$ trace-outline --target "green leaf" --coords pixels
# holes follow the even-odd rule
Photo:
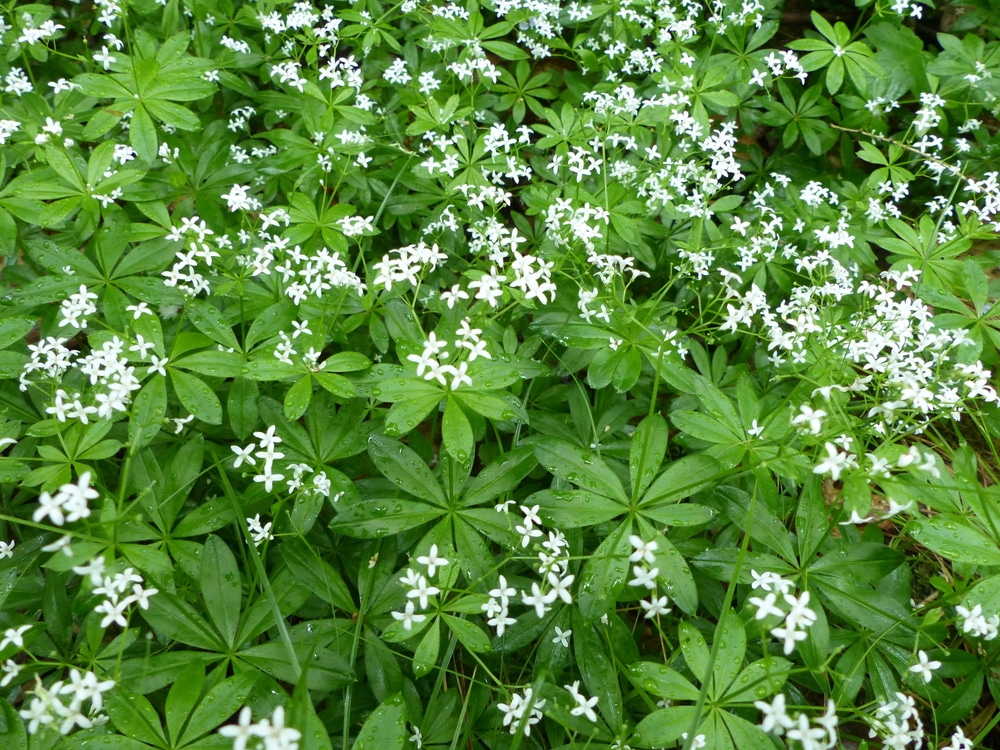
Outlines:
[[[682,733],[688,732],[696,715],[694,706],[673,706],[655,711],[643,718],[635,728],[629,739],[631,745],[641,747],[664,747],[680,740]],[[744,750],[758,750],[755,748],[748,748]]]
[[[397,441],[381,436],[373,435],[369,437],[368,452],[372,460],[381,473],[400,488],[410,494],[441,507],[446,507],[447,503],[442,489],[425,462],[410,448]]]
[[[342,501],[338,505],[338,514],[329,527],[350,537],[374,539],[396,534],[422,525],[441,516],[445,512],[442,508],[421,502],[395,497],[376,496],[363,498],[351,503]]]
[[[599,623],[587,622],[581,610],[573,612],[572,624],[574,653],[584,686],[589,694],[598,697],[598,708],[610,726],[619,727],[622,721],[622,695],[619,683],[617,668],[609,652],[607,638],[604,632],[605,626]]]
[[[660,571],[660,578],[666,581],[665,588],[668,595],[685,612],[692,615],[697,611],[698,599],[698,589],[686,560],[672,543],[662,535],[657,535],[655,539],[657,543],[656,560],[655,565]]]
[[[285,396],[283,406],[285,416],[290,420],[294,421],[299,419],[305,412],[308,407],[313,395],[312,376],[307,374],[301,378],[288,389]]]
[[[917,541],[946,558],[954,561],[982,565],[1000,565],[1000,546],[991,538],[975,527],[969,519],[955,514],[943,513],[933,517],[910,521],[905,530]]]
[[[695,626],[686,621],[680,621],[679,626],[679,638],[681,649],[688,667],[699,681],[703,683],[708,676],[711,664],[709,649],[703,636]]]
[[[467,620],[443,613],[442,618],[465,648],[474,653],[486,653],[492,650],[489,636],[480,628]]]
[[[222,313],[215,305],[203,300],[193,299],[187,302],[185,309],[185,315],[193,323],[197,329],[224,347],[241,351],[240,345],[230,325],[226,320]]]
[[[28,750],[28,742],[25,727],[16,710],[4,699],[0,699],[0,745],[7,750]]]
[[[529,506],[537,504],[541,506],[541,514],[548,524],[560,529],[576,528],[604,523],[624,514],[628,510],[619,503],[605,497],[581,490],[545,490],[531,494],[525,499],[524,504]]]
[[[777,693],[785,683],[792,667],[792,663],[788,660],[781,657],[770,656],[751,663],[737,676],[724,696],[725,703],[731,704],[761,700]]]
[[[577,599],[579,610],[583,617],[589,621],[597,620],[615,606],[619,594],[623,588],[627,577],[631,547],[627,539],[630,523],[626,522],[621,524],[602,542],[594,553],[586,562],[581,573]]]
[[[432,623],[423,634],[413,656],[413,669],[415,677],[420,678],[429,673],[436,665],[441,642],[440,629],[440,619],[435,617]]]
[[[348,613],[356,612],[357,608],[348,588],[339,572],[304,542],[289,539],[279,547],[282,558],[299,583],[321,599]]]
[[[199,378],[177,369],[170,369],[170,376],[177,396],[183,406],[198,419],[209,424],[217,425],[222,423],[222,406],[216,393],[203,381]]]
[[[726,741],[726,747],[740,748],[740,750],[772,750],[775,746],[769,735],[764,732],[760,727],[728,711],[721,711],[716,714],[716,719],[720,718],[728,734]],[[731,738],[732,742],[727,741]]]
[[[633,500],[637,500],[647,489],[661,466],[666,451],[668,440],[668,428],[662,416],[658,412],[643,420],[632,435],[629,462],[631,487]]]
[[[528,415],[521,401],[510,393],[502,392],[487,392],[468,389],[461,389],[453,393],[455,399],[462,403],[471,413],[479,414],[494,421],[513,421],[523,424],[528,423]]]
[[[384,430],[387,435],[404,435],[410,432],[432,412],[439,405],[442,395],[439,391],[435,393],[407,400],[394,403],[385,417],[384,424]]]
[[[0,209],[0,255],[11,257],[16,255],[17,250],[18,228],[15,220],[7,210]]]
[[[518,488],[523,480],[534,468],[537,464],[533,448],[529,446],[522,446],[502,454],[467,484],[463,496],[463,506],[468,507],[490,503]]]
[[[242,599],[242,583],[238,564],[234,555],[224,541],[217,536],[211,535],[203,547],[200,580],[200,589],[209,617],[226,643],[231,646],[235,645],[236,635],[238,630]]]
[[[165,710],[167,730],[170,738],[175,744],[181,739],[182,732],[191,712],[200,700],[205,680],[205,666],[198,662],[193,662],[184,667],[176,676],[176,680],[170,689],[166,699]]]
[[[344,399],[353,398],[356,394],[356,389],[353,383],[343,376],[327,372],[314,372],[312,375],[316,380],[325,390],[338,397]]]
[[[327,358],[323,363],[324,371],[337,373],[348,372],[352,372],[366,369],[371,366],[371,361],[363,355],[357,352],[339,352]]]
[[[693,454],[681,458],[669,464],[648,489],[640,502],[640,506],[644,511],[646,506],[659,506],[677,502],[700,491],[717,480],[722,473],[721,466],[717,460],[705,454]]]
[[[244,358],[239,353],[217,350],[207,350],[194,353],[172,361],[170,366],[213,377],[238,377],[242,374],[245,364]]]
[[[623,505],[627,505],[628,500],[619,478],[608,466],[601,457],[570,442],[556,438],[543,438],[534,444],[535,455],[541,465],[552,474],[576,485],[583,489],[614,499]]]
[[[150,599],[150,608],[142,611],[143,617],[157,633],[169,639],[179,641],[188,645],[211,651],[225,650],[225,645],[221,643],[209,624],[187,603],[168,592],[162,591]]]
[[[129,130],[131,144],[137,153],[140,159],[149,163],[155,162],[157,155],[158,143],[155,125],[144,107],[140,105],[134,108]]]
[[[700,440],[723,445],[734,445],[744,441],[744,436],[740,433],[735,432],[720,420],[712,416],[693,411],[680,410],[671,413],[670,418],[676,427],[684,433]]]
[[[130,692],[119,686],[104,695],[104,701],[109,716],[116,729],[122,734],[138,740],[158,746],[167,745],[158,714],[148,699],[141,695]]]
[[[188,743],[199,738],[218,727],[239,711],[241,706],[245,705],[248,697],[259,676],[256,672],[245,672],[224,680],[210,689],[191,714],[180,740],[181,743]]]
[[[302,669],[301,676],[289,662],[288,650],[284,641],[271,641],[239,651],[237,657],[276,679],[296,685],[303,676],[310,690],[329,692],[350,685],[355,679],[354,672],[344,656],[324,646],[320,646],[300,640],[293,642],[296,659],[300,664],[305,664],[308,659],[308,670]],[[311,628],[315,623],[303,623]]]
[[[259,388],[256,381],[240,376],[235,378],[231,384],[227,400],[227,409],[229,417],[230,426],[237,438],[242,441],[247,439],[254,430],[259,420],[259,413],[257,405],[259,398]]]
[[[106,734],[102,735],[75,735],[71,737],[62,739],[59,745],[59,750],[150,750],[151,746],[138,740],[115,734]],[[189,750],[200,750],[193,745]]]
[[[475,443],[473,431],[470,421],[456,399],[450,395],[446,398],[446,405],[442,421],[442,438],[445,449],[459,462],[464,462],[474,455]]]
[[[718,642],[712,672],[712,685],[710,694],[716,698],[721,698],[729,688],[733,681],[741,670],[746,650],[746,634],[744,624],[739,615],[734,611],[727,611],[724,615],[722,620],[717,627],[714,637]]]
[[[699,694],[699,689],[679,673],[672,669],[662,664],[651,662],[638,662],[628,667],[627,676],[636,686],[661,698],[673,700],[697,701]]]
[[[640,512],[643,517],[649,519],[666,526],[696,526],[710,522],[716,515],[714,510],[702,505],[691,503],[679,504],[675,503],[665,504],[660,503],[642,507]]]
[[[716,489],[716,495],[730,519],[742,530],[748,533],[753,541],[765,546],[788,561],[793,563],[797,559],[790,540],[790,535],[785,527],[761,499],[753,500],[749,494],[735,487],[723,486]]]
[[[403,750],[407,747],[408,733],[406,729],[405,710],[401,694],[395,694],[386,699],[366,720],[351,750]]]
[[[906,562],[905,555],[900,551],[880,543],[861,542],[847,545],[828,551],[809,566],[809,576],[818,575],[827,577],[831,584],[835,584],[836,580],[845,576],[859,583],[877,583]]]

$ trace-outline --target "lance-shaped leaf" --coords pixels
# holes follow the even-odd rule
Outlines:
[[[423,500],[442,507],[446,507],[446,500],[443,490],[423,459],[410,448],[397,441],[373,434],[369,439],[368,450],[369,455],[381,473],[402,490]]]
[[[601,457],[568,441],[552,438],[545,438],[535,443],[535,453],[540,464],[553,475],[575,484],[581,488],[613,499],[624,505],[629,503],[621,481]]]

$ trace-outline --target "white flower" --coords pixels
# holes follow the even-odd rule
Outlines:
[[[759,727],[765,732],[780,734],[785,730],[793,727],[794,723],[785,711],[786,698],[784,694],[777,694],[769,704],[765,701],[755,701],[754,706],[763,713],[763,719]]]
[[[807,425],[807,433],[814,435],[820,435],[822,424],[822,418],[827,416],[827,412],[820,409],[815,410],[803,403],[800,407],[800,413],[791,420],[792,424],[798,426],[803,424]]]
[[[221,197],[226,200],[229,210],[233,212],[240,210],[246,211],[253,210],[256,202],[247,194],[251,186],[233,185],[228,193],[222,195]]]
[[[269,541],[275,539],[271,533],[272,521],[262,525],[260,521],[260,513],[251,518],[246,518],[248,526],[248,530],[252,537],[255,546],[258,546],[265,541]]]
[[[224,737],[234,739],[233,750],[246,750],[248,740],[255,736],[257,726],[251,722],[252,713],[250,706],[244,706],[240,712],[237,724],[223,726],[217,731]]]
[[[555,634],[552,639],[552,643],[567,648],[569,647],[569,639],[572,634],[572,630],[567,630],[563,631],[559,626],[555,626]]]
[[[628,582],[628,585],[633,586],[646,588],[652,590],[656,588],[656,579],[659,573],[658,568],[654,568],[648,569],[643,566],[635,565],[633,569],[634,578]]]
[[[925,683],[929,683],[933,678],[932,672],[937,669],[943,664],[939,661],[929,659],[925,651],[919,649],[918,654],[918,662],[910,667],[909,670],[912,673],[919,674]]]
[[[658,543],[654,540],[646,542],[638,535],[630,535],[629,541],[635,551],[629,557],[629,562],[638,562],[641,560],[650,565],[654,564],[656,560],[655,553],[658,548]]]
[[[818,474],[822,474],[829,473],[834,481],[838,481],[843,470],[850,468],[857,468],[858,464],[854,455],[846,452],[841,452],[832,442],[826,442],[824,446],[828,456],[813,469],[813,473]]]
[[[571,695],[578,704],[569,712],[574,716],[585,716],[589,721],[597,723],[597,716],[594,709],[598,702],[598,698],[595,696],[588,699],[579,692],[579,681],[575,681],[570,685],[564,685],[564,687]]]
[[[415,606],[413,600],[406,601],[403,613],[393,611],[391,614],[394,619],[403,623],[404,630],[411,631],[414,623],[418,624],[426,620],[427,615],[415,614]]]
[[[640,605],[645,612],[644,619],[652,619],[657,616],[662,615],[666,615],[672,610],[668,605],[668,597],[664,595],[659,597],[648,600],[640,600]]]
[[[418,557],[417,562],[427,566],[429,576],[434,577],[437,567],[443,567],[449,565],[449,560],[438,556],[438,545],[433,543],[427,555]]]

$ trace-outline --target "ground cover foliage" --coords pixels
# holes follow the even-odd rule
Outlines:
[[[508,0],[231,3],[227,0],[108,0],[2,5],[0,92],[0,748],[38,749],[299,748],[963,748],[996,746],[1000,684],[1000,507],[996,370],[1000,337],[998,297],[1000,30],[995,2],[935,7],[905,0],[788,8],[770,0],[585,3]]]

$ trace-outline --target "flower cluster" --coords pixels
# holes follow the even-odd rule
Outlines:
[[[241,709],[238,718],[238,723],[221,727],[217,732],[222,736],[233,740],[233,750],[294,750],[298,750],[302,735],[300,731],[292,727],[285,726],[285,710],[282,705],[275,708],[271,718],[264,718],[255,723],[252,719],[252,710],[248,705]]]
[[[671,610],[668,604],[670,599],[665,595],[657,596],[657,591],[660,569],[655,567],[658,544],[655,540],[645,541],[638,535],[630,535],[629,540],[634,552],[629,556],[629,561],[633,563],[633,579],[629,581],[628,585],[643,588],[650,591],[649,599],[640,599],[640,605],[644,611],[646,619],[668,614]]]
[[[250,444],[246,447],[230,446],[232,451],[235,455],[234,468],[238,468],[245,463],[257,468],[257,459],[262,461],[261,471],[253,477],[253,481],[263,484],[266,491],[271,492],[275,484],[285,479],[285,475],[275,472],[274,462],[284,458],[285,454],[274,449],[277,445],[283,442],[281,438],[276,435],[276,425],[270,425],[266,431],[258,431],[253,433],[259,442]]]
[[[128,626],[126,611],[132,604],[136,604],[142,609],[148,609],[150,597],[158,593],[158,588],[143,588],[144,577],[131,566],[113,575],[107,575],[105,557],[99,556],[86,563],[73,568],[73,572],[88,577],[93,587],[93,593],[105,597],[93,610],[103,616],[100,626],[106,628],[113,624],[124,628]],[[127,597],[122,595],[131,590]]]
[[[442,592],[439,587],[430,585],[427,577],[434,578],[439,568],[447,567],[451,562],[447,559],[439,556],[439,549],[437,544],[432,544],[427,554],[416,558],[418,564],[425,566],[427,575],[420,573],[412,568],[408,568],[399,580],[405,586],[407,600],[403,612],[392,612],[392,617],[397,621],[402,622],[403,630],[410,631],[414,624],[419,624],[426,620],[426,616],[417,612],[417,608],[422,611],[427,610],[431,603],[429,598],[437,595]]]
[[[956,607],[956,612],[963,618],[960,628],[963,633],[988,641],[995,640],[1000,632],[1000,616],[994,613],[987,618],[984,614],[982,605],[977,603],[970,609],[960,605]]]
[[[895,699],[879,706],[870,720],[869,738],[878,738],[886,747],[895,750],[903,750],[910,746],[921,747],[924,740],[924,727],[916,707],[916,701],[910,696],[897,691]]]
[[[91,512],[88,501],[96,499],[100,496],[99,492],[90,486],[91,473],[87,471],[80,475],[76,484],[70,483],[63,484],[54,496],[45,491],[40,495],[38,501],[39,505],[34,512],[32,518],[37,523],[47,518],[54,524],[61,527],[67,522],[71,523],[89,517]]]
[[[784,736],[790,740],[796,741],[803,750],[829,750],[837,746],[838,736],[837,729],[839,722],[836,710],[836,706],[832,700],[828,700],[825,714],[811,719],[807,714],[801,712],[792,717],[787,712],[785,694],[779,692],[770,703],[763,701],[755,701],[754,706],[763,713],[763,719],[760,726],[763,731]]]
[[[493,359],[486,347],[486,342],[481,338],[482,330],[471,326],[469,318],[463,318],[457,332],[457,338],[453,341],[454,351],[450,358],[451,362],[445,364],[441,361],[449,359],[449,342],[437,338],[435,332],[431,332],[423,343],[423,349],[419,355],[415,354],[407,355],[406,360],[417,365],[416,375],[428,381],[435,381],[456,391],[462,385],[473,387],[473,379],[468,375],[469,364],[480,358]],[[462,355],[463,350],[467,353],[462,361],[456,361],[455,357]]]
[[[68,681],[59,680],[45,687],[37,677],[35,687],[29,694],[31,699],[26,708],[20,710],[19,714],[25,720],[29,734],[35,735],[42,726],[53,726],[61,735],[68,735],[77,727],[85,729],[107,722],[107,716],[103,714],[103,694],[115,686],[114,680],[100,680],[94,672],[83,672],[71,669]]]
[[[90,396],[96,404],[84,403],[84,394],[57,387],[53,395],[53,403],[45,408],[46,413],[52,415],[61,423],[73,418],[86,425],[92,417],[109,420],[127,413],[132,393],[142,387],[134,369],[125,353],[126,342],[117,336],[112,336],[93,348],[90,353],[83,355],[67,346],[68,340],[49,337],[35,344],[28,345],[30,355],[21,372],[19,382],[21,391],[27,391],[33,381],[31,376],[37,373],[52,381],[62,382],[67,372],[74,370],[84,376],[92,386],[99,386]],[[128,349],[145,354],[144,341]],[[158,363],[152,354],[154,368],[162,369],[165,359]]]
[[[752,569],[753,582],[751,588],[764,590],[766,597],[749,597],[748,602],[756,608],[755,620],[764,620],[773,616],[785,618],[783,624],[770,630],[773,636],[783,641],[783,650],[786,655],[793,653],[797,643],[807,638],[809,628],[816,622],[817,614],[808,607],[811,593],[804,591],[798,597],[793,594],[795,584],[775,573],[768,571],[761,574]],[[787,613],[783,606],[788,608]]]
[[[509,728],[510,734],[515,734],[521,729],[525,737],[529,736],[531,727],[541,721],[543,716],[542,712],[546,703],[546,699],[535,699],[533,689],[529,685],[522,694],[513,693],[509,703],[498,703],[497,708],[503,714],[502,725]]]

